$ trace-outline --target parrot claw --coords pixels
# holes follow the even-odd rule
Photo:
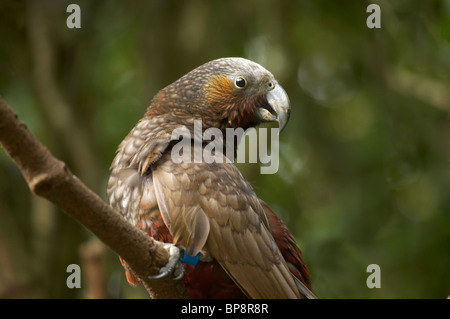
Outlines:
[[[199,259],[199,261],[204,262],[212,262],[213,260],[213,259],[210,255],[206,254],[200,254]]]
[[[174,245],[169,243],[164,243],[164,249],[168,250],[169,256],[169,262],[165,266],[160,269],[160,273],[157,275],[147,277],[150,279],[160,279],[165,277],[173,273],[174,280],[179,280],[183,278],[184,274],[184,268],[181,263],[180,258],[180,249]]]

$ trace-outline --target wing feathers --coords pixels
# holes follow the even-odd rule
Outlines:
[[[302,295],[267,226],[267,218],[263,207],[251,187],[233,164],[197,163],[179,165],[172,162],[169,156],[165,156],[153,170],[155,189],[162,216],[174,238],[175,243],[189,250],[190,255],[205,249],[224,269],[242,290],[251,298],[300,298]]]

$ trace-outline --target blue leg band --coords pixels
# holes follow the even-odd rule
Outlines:
[[[180,259],[181,262],[186,264],[195,266],[198,262],[199,258],[199,252],[196,256],[192,256],[185,253],[187,252],[184,252],[184,256]]]

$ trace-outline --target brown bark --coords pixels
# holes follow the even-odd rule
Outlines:
[[[147,236],[127,222],[95,193],[88,188],[75,176],[63,162],[53,157],[49,150],[35,139],[24,124],[19,121],[17,116],[0,96],[0,143],[20,169],[32,192],[47,199],[63,210],[67,214],[86,227],[104,243],[119,255],[126,260],[129,265],[143,281],[144,285],[152,298],[187,298],[186,290],[181,282],[167,278],[160,280],[148,280],[147,276],[158,274],[158,269],[168,263],[168,254],[162,247],[160,243]]]

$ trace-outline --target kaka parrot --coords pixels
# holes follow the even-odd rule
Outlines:
[[[128,221],[157,240],[162,242],[171,255],[169,262],[155,278],[171,275],[182,280],[191,298],[314,298],[308,270],[292,235],[280,219],[255,193],[252,187],[219,147],[213,155],[223,161],[176,161],[170,154],[180,137],[171,133],[182,126],[192,134],[192,149],[197,138],[194,131],[194,121],[200,120],[203,130],[214,128],[226,135],[227,128],[241,128],[245,130],[264,122],[277,121],[281,129],[285,126],[290,114],[290,104],[286,93],[271,73],[257,63],[241,58],[221,58],[201,65],[157,93],[143,117],[120,144],[116,156],[111,165],[111,174],[107,191],[110,203]],[[128,281],[136,286],[140,280],[122,259]],[[206,145],[200,141],[201,148]]]

